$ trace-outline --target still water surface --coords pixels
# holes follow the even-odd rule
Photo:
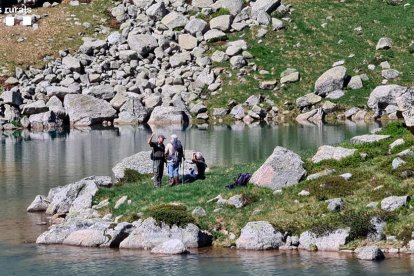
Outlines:
[[[44,220],[39,214],[27,214],[25,210],[36,194],[46,194],[50,188],[73,182],[90,175],[109,175],[113,166],[123,158],[143,150],[148,150],[146,140],[152,131],[148,128],[138,128],[127,127],[111,129],[73,130],[65,132],[35,133],[23,133],[21,138],[0,132],[0,275],[66,275],[80,273],[89,275],[103,273],[110,275],[123,273],[128,274],[157,274],[180,275],[184,273],[211,275],[237,273],[243,275],[297,275],[303,273],[311,274],[336,275],[407,273],[412,273],[411,266],[412,259],[408,257],[385,261],[378,264],[361,263],[349,257],[336,254],[328,254],[323,256],[319,254],[271,252],[260,253],[237,252],[233,250],[206,250],[186,256],[155,258],[146,252],[76,248],[59,246],[37,246],[32,243],[46,227],[36,224]],[[247,126],[243,125],[221,126],[211,126],[207,129],[191,128],[184,131],[179,129],[155,129],[156,134],[162,133],[166,136],[176,133],[185,144],[185,148],[203,152],[210,166],[228,165],[265,159],[273,150],[275,146],[282,146],[302,154],[309,156],[321,145],[339,143],[354,136],[367,133],[378,125],[349,123],[340,125],[300,126],[295,124],[274,126]]]

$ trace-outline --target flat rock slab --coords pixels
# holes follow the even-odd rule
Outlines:
[[[314,163],[318,163],[322,161],[327,160],[333,159],[338,161],[344,158],[354,155],[356,151],[356,149],[349,149],[341,147],[337,147],[324,145],[324,146],[319,147],[318,151],[317,152],[312,158],[312,162]]]
[[[265,162],[253,175],[250,182],[258,186],[270,188],[274,190],[289,186],[296,184],[306,175],[306,171],[303,166],[304,163],[299,155],[289,150],[282,147],[276,147],[271,155]]]
[[[346,241],[349,236],[350,231],[348,227],[347,229],[339,229],[327,234],[323,235],[318,235],[312,232],[308,231],[301,234],[299,239],[300,245],[299,247],[308,250],[314,245],[317,246],[318,251],[335,251],[339,250],[339,247],[345,245]]]
[[[174,255],[187,253],[187,250],[184,244],[181,240],[177,239],[171,239],[155,247],[151,250],[151,253],[155,254],[159,254]]]
[[[410,199],[410,197],[408,196],[389,196],[391,197],[384,198],[381,202],[381,209],[382,209],[386,211],[393,211],[401,207],[406,205]]]
[[[382,135],[369,134],[365,135],[357,136],[354,137],[350,140],[352,144],[359,144],[372,143],[380,141],[386,139],[390,137],[389,135]]]
[[[120,243],[120,248],[139,249],[151,249],[171,239],[178,239],[183,243],[186,248],[195,248],[212,245],[212,237],[209,233],[202,231],[194,224],[189,224],[184,227],[179,227],[175,225],[171,226],[165,225],[164,223],[158,224],[153,218],[149,218],[143,221],[133,222],[136,227],[128,237]]]
[[[283,243],[283,234],[275,230],[269,222],[265,221],[258,221],[256,222],[251,222],[247,223],[245,227],[241,230],[241,234],[239,238],[236,242],[237,249],[257,250],[278,249]]]

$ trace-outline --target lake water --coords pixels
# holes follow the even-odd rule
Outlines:
[[[211,275],[237,273],[244,275],[296,275],[301,274],[350,275],[370,273],[376,274],[403,273],[411,273],[412,260],[409,256],[374,264],[358,261],[348,256],[333,254],[287,253],[276,251],[262,253],[240,252],[233,250],[216,250],[206,249],[186,256],[153,258],[148,252],[139,251],[90,249],[59,246],[37,246],[33,243],[38,235],[48,227],[37,224],[45,219],[39,214],[29,214],[24,211],[37,194],[46,194],[50,188],[73,182],[90,175],[110,175],[112,167],[123,158],[148,148],[146,141],[152,130],[144,127],[137,128],[126,127],[122,128],[74,129],[69,131],[42,133],[23,132],[20,136],[7,133],[0,133],[0,275],[66,275],[78,273],[89,275],[104,273],[109,276],[122,273],[131,274],[157,274],[180,275],[184,273]],[[282,146],[309,157],[320,145],[339,143],[354,136],[367,133],[379,125],[346,123],[338,125],[304,126],[293,124],[273,126],[247,126],[240,124],[229,126],[211,126],[207,128],[192,127],[186,130],[176,129],[156,129],[155,133],[167,136],[175,133],[181,138],[186,148],[203,152],[210,167],[243,163],[264,159],[271,154],[275,146]]]

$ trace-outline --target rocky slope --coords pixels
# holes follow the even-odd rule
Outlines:
[[[226,53],[216,51],[211,58],[208,54],[210,42],[226,40],[228,33],[239,31],[253,25],[269,25],[269,29],[276,31],[283,28],[283,22],[269,15],[278,9],[285,13],[290,9],[276,0],[262,0],[245,4],[241,0],[197,1],[188,2],[183,0],[169,1],[144,1],[136,0],[121,3],[114,7],[110,13],[121,23],[120,30],[111,33],[105,40],[85,39],[78,52],[73,54],[60,50],[61,57],[49,63],[45,69],[35,69],[23,70],[17,67],[15,76],[8,79],[6,83],[11,89],[2,93],[0,97],[0,119],[4,129],[12,129],[17,126],[28,127],[41,130],[69,124],[73,126],[87,126],[95,124],[140,124],[148,122],[155,124],[188,123],[193,116],[201,120],[208,120],[209,116],[203,101],[221,87],[220,69],[212,67],[212,60],[225,60],[230,58],[230,65],[235,68],[245,67],[252,56],[247,51],[248,45],[242,40],[229,42]],[[263,115],[260,109],[250,115],[259,120]],[[214,110],[215,117],[227,114],[226,110]]]

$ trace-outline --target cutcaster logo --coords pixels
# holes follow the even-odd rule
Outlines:
[[[31,8],[24,5],[17,7],[8,7],[0,8],[1,13],[7,14],[6,15],[4,22],[6,26],[13,26],[17,24],[20,24],[26,26],[31,26],[33,22],[32,21],[32,16],[29,14],[33,13]]]

